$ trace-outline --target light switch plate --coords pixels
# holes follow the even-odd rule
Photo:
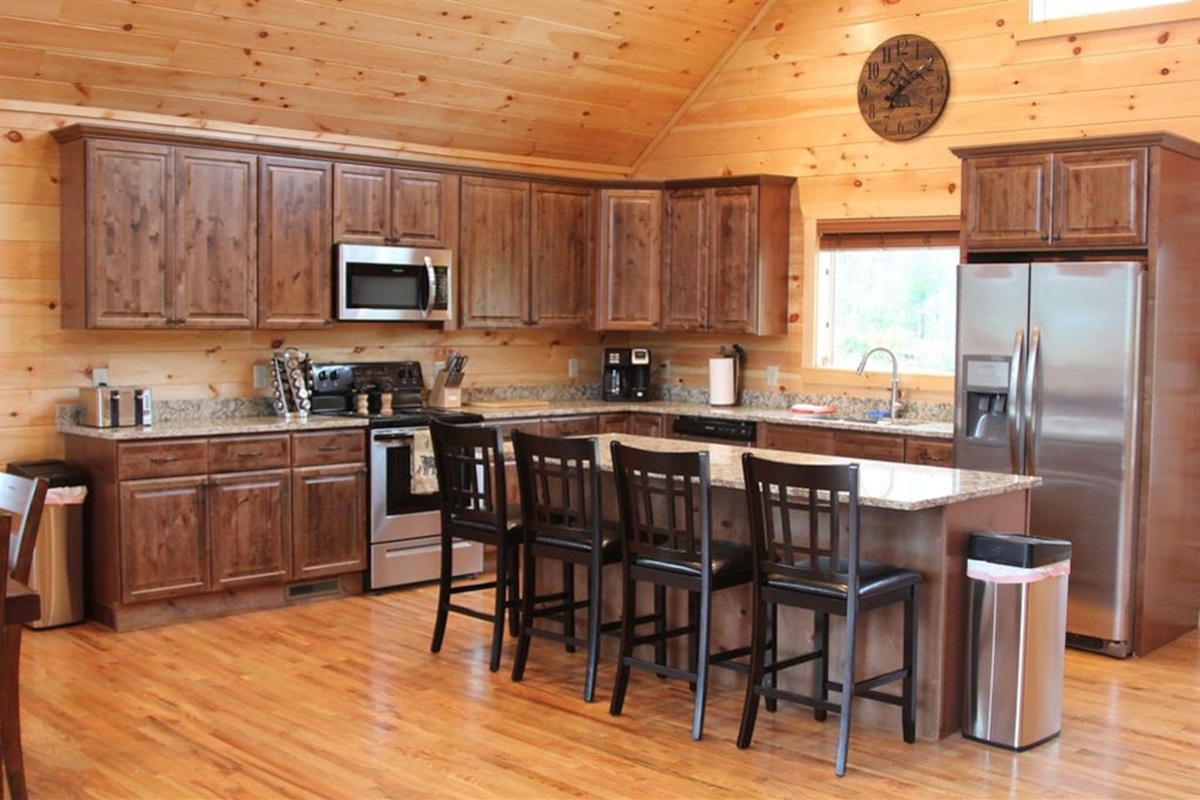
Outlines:
[[[768,386],[777,386],[779,383],[779,367],[776,365],[771,365],[766,367],[766,382]]]
[[[109,370],[105,367],[93,367],[91,370],[92,387],[96,387],[109,384]]]
[[[254,389],[264,389],[268,388],[269,382],[269,376],[268,365],[264,364],[254,364],[252,372]]]
[[[578,357],[571,356],[568,360],[568,377],[574,378],[578,377],[579,371]]]

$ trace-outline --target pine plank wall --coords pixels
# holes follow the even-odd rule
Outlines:
[[[881,371],[867,377],[810,370],[804,355],[808,335],[805,287],[811,280],[816,220],[845,217],[958,215],[960,170],[950,146],[1166,130],[1200,141],[1200,19],[1131,26],[1114,30],[1021,41],[1026,0],[973,0],[917,3],[828,0],[778,0],[635,167],[632,177],[651,179],[765,172],[798,176],[793,203],[788,335],[737,340],[748,352],[748,388],[885,397],[888,377]],[[446,332],[417,326],[343,325],[320,331],[141,332],[65,331],[59,326],[59,237],[58,148],[47,132],[73,122],[98,118],[194,129],[198,123],[180,118],[6,99],[0,82],[0,462],[62,456],[62,444],[54,429],[54,406],[73,400],[94,367],[108,367],[112,384],[151,386],[159,399],[254,395],[251,367],[282,345],[299,346],[320,360],[418,358],[427,370],[452,346],[472,354],[467,386],[598,382],[600,350],[607,344],[645,344],[672,363],[671,380],[705,386],[707,358],[731,338],[710,336],[603,334],[585,331]],[[929,134],[908,143],[889,143],[874,137],[859,117],[853,91],[863,59],[878,42],[903,32],[922,34],[940,46],[952,70],[951,102]],[[901,375],[905,397],[943,402],[952,400],[952,381]],[[205,128],[285,142],[312,139],[299,132],[209,122]],[[395,152],[395,142],[328,137],[331,149]],[[493,156],[458,152],[437,163],[493,163]],[[780,366],[780,386],[765,385],[766,365]],[[579,357],[581,376],[567,378],[567,359]],[[510,158],[509,166],[537,172],[537,165]],[[583,164],[577,174],[597,177]]]

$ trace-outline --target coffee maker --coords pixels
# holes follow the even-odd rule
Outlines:
[[[651,373],[651,360],[649,348],[606,348],[603,357],[602,384],[602,398],[607,401],[647,401],[651,399],[650,377]]]

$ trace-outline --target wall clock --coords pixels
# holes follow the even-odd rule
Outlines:
[[[874,49],[863,66],[857,88],[858,106],[867,125],[881,137],[894,141],[908,140],[921,135],[931,127],[944,110],[950,92],[950,76],[944,56],[932,42],[920,36],[906,34],[889,38]]]

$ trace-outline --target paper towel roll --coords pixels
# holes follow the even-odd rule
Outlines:
[[[735,372],[736,358],[710,358],[709,363],[710,385],[710,394],[709,401],[710,405],[719,406],[732,405],[736,404],[736,377]]]

